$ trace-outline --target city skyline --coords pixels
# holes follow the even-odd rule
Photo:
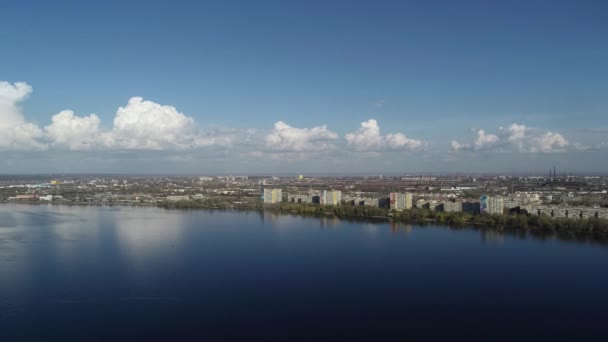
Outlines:
[[[0,173],[144,173],[197,174],[398,173],[403,172],[545,174],[554,166],[571,173],[602,173],[608,166],[608,124],[605,75],[608,70],[607,25],[600,15],[607,6],[601,2],[539,2],[532,4],[461,2],[430,6],[420,2],[349,3],[345,13],[339,3],[309,2],[305,4],[266,2],[225,5],[182,2],[178,5],[156,3],[50,4],[34,1],[37,9],[22,3],[0,4],[0,34],[6,48],[0,70]]]

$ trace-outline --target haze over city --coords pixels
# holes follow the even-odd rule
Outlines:
[[[0,173],[275,173],[430,172],[547,173],[552,166],[575,173],[602,173],[608,166],[608,82],[608,28],[605,2],[521,2],[489,3],[481,1],[441,2],[366,2],[182,2],[178,4],[153,2],[53,3],[24,1],[0,3],[0,38],[3,48],[0,69]]]

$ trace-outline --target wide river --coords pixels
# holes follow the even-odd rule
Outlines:
[[[605,340],[608,329],[608,248],[602,244],[508,234],[472,229],[453,229],[437,226],[394,225],[387,221],[367,222],[343,221],[331,218],[311,218],[255,212],[166,210],[155,208],[84,207],[0,204],[0,341],[35,340],[211,340],[241,339],[321,340],[366,338],[370,340],[401,340],[406,337],[457,339],[461,337],[488,340],[504,339],[563,338],[574,340]]]

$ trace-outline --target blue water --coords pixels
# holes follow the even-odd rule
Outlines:
[[[497,339],[566,338],[574,340],[604,340],[608,319],[608,247],[596,243],[565,241],[553,237],[541,238],[477,230],[427,226],[393,225],[387,222],[352,222],[328,218],[308,218],[249,212],[164,210],[156,208],[120,208],[19,205],[0,205],[0,340],[185,340],[270,339],[329,340],[336,339],[401,340],[407,337],[493,340]]]

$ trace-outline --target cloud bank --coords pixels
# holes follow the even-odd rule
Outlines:
[[[179,112],[174,107],[163,105],[137,97],[130,98],[126,106],[118,108],[111,129],[103,130],[100,118],[95,114],[84,116],[77,116],[72,110],[65,110],[51,116],[51,123],[42,129],[36,124],[27,122],[19,104],[31,94],[33,88],[24,82],[13,83],[0,82],[0,150],[15,150],[19,151],[55,149],[77,151],[108,150],[150,150],[155,151],[188,149],[212,146],[228,146],[232,143],[231,135],[224,132],[205,132],[199,128],[194,119]]]
[[[278,121],[265,135],[259,135],[253,130],[225,130],[205,131],[200,128],[193,118],[178,111],[175,107],[156,103],[139,97],[132,97],[126,105],[118,108],[110,128],[104,130],[100,118],[95,114],[80,116],[70,110],[64,110],[51,117],[51,123],[43,128],[26,121],[19,105],[33,90],[27,83],[19,82],[12,84],[0,81],[0,150],[43,150],[52,149],[74,151],[115,150],[146,150],[153,151],[176,150],[187,150],[210,147],[231,147],[239,144],[249,156],[290,152],[302,154],[345,149],[370,152],[387,151],[409,151],[418,149],[425,144],[420,140],[412,139],[401,133],[380,134],[380,128],[376,120],[372,119],[361,123],[360,128],[354,132],[346,134],[343,139],[325,125],[320,125],[309,128],[294,127],[282,121]]]
[[[564,152],[571,144],[561,134],[529,127],[521,124],[514,123],[506,127],[499,127],[499,135],[487,134],[482,129],[478,130],[476,139],[471,143],[465,143],[455,140],[451,141],[450,146],[453,151],[478,151],[482,150],[503,151],[530,153],[539,153]]]
[[[215,156],[228,155],[257,159],[266,157],[284,160],[291,158],[300,160],[322,155],[331,156],[353,156],[354,152],[369,157],[384,152],[429,152],[427,141],[416,139],[399,132],[383,134],[377,121],[373,119],[361,122],[358,128],[342,136],[323,124],[310,127],[293,127],[282,120],[265,130],[217,128],[213,129],[202,129],[194,118],[178,111],[175,107],[161,104],[139,97],[131,97],[126,104],[118,108],[112,121],[105,127],[97,114],[79,116],[71,110],[64,110],[52,116],[49,124],[43,127],[27,121],[20,106],[32,92],[32,87],[24,82],[9,83],[2,81],[0,85],[0,151],[169,151],[206,151]],[[583,150],[582,144],[569,142],[562,134],[514,123],[504,127],[499,127],[494,134],[479,128],[472,140],[452,140],[449,147],[454,151],[491,151],[533,153],[544,153],[561,152],[571,149]]]

